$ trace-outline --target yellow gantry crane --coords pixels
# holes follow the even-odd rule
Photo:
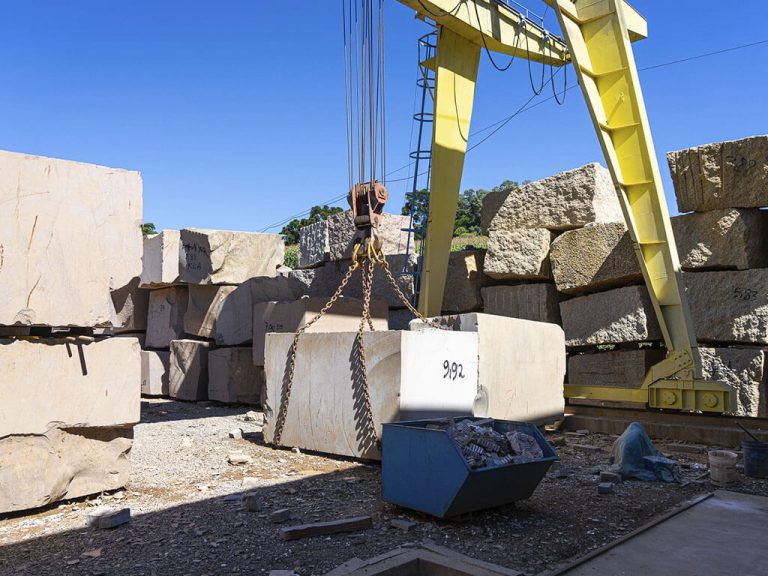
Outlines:
[[[668,351],[667,358],[650,369],[640,389],[575,386],[566,386],[566,397],[647,403],[649,407],[691,411],[722,412],[732,410],[733,392],[725,383],[703,380],[698,347],[682,280],[680,266],[631,44],[648,36],[646,20],[624,0],[544,0],[557,14],[563,39],[554,36],[502,0],[398,0],[437,25],[436,61],[424,64],[435,70],[434,116],[428,216],[418,310],[427,317],[440,314],[472,112],[478,68],[482,48],[555,66],[573,65],[617,192],[627,225]]]

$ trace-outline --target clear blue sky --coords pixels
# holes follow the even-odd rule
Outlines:
[[[163,228],[195,227],[254,230],[345,192],[347,184],[340,0],[292,1],[202,0],[4,0],[0,9],[0,79],[0,148],[142,171],[144,180],[144,218]],[[766,106],[768,43],[752,48],[640,73],[658,153],[708,142],[768,133]],[[506,179],[537,179],[602,158],[580,91],[572,90],[563,108],[550,101],[518,117],[468,156],[462,188],[490,188]],[[729,9],[719,0],[660,2],[637,0],[633,3],[649,21],[650,38],[634,45],[639,68],[767,38],[768,5],[762,0],[742,0]],[[395,168],[407,163],[416,70],[416,40],[428,27],[396,0],[387,0],[388,167]],[[508,115],[531,95],[525,61],[518,60],[508,73],[495,72],[483,54],[472,128],[482,128]],[[404,182],[391,185],[391,210],[399,211],[405,189]],[[661,163],[670,201],[673,197],[665,161]],[[528,6],[542,12],[543,3],[533,0]],[[551,11],[546,24],[557,28]]]

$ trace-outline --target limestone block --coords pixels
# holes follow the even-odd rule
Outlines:
[[[478,333],[478,399],[475,403],[475,414],[500,419],[533,422],[540,424],[549,423],[562,418],[564,409],[564,380],[566,368],[566,355],[563,329],[557,325],[479,313],[439,316],[437,322],[456,331]],[[410,325],[412,330],[434,332],[438,331],[414,320]]]
[[[565,232],[553,241],[550,254],[553,276],[558,290],[564,293],[577,294],[604,290],[642,281],[642,276],[637,258],[631,240],[624,223],[595,223],[582,228]]]
[[[686,270],[705,269],[743,269],[768,267],[768,213],[755,209],[731,209],[685,214],[671,218],[672,226],[682,268]]]
[[[646,374],[651,367],[665,358],[667,351],[660,349],[639,349],[635,350],[621,350],[573,355],[568,358],[568,381],[570,385],[587,386],[596,386],[630,388],[637,388],[641,387]]]
[[[763,348],[719,348],[700,348],[702,362],[703,376],[708,379],[722,381],[730,385],[735,389],[736,403],[735,414],[741,416],[766,417],[766,386],[765,353]]]
[[[551,242],[555,237],[553,233],[544,228],[532,228],[528,229],[504,230],[492,230],[489,237],[488,247],[484,262],[484,273],[488,276],[495,279],[551,279],[552,275],[549,256]]]
[[[454,252],[450,254],[443,299],[442,310],[447,313],[469,312],[481,309],[483,304],[481,293],[481,288],[485,283],[486,279],[483,273],[483,266],[485,251],[477,250],[465,250],[467,251]]]
[[[170,351],[163,351],[141,350],[141,394],[151,396],[169,396]]]
[[[282,236],[275,234],[195,229],[181,229],[180,236],[179,274],[182,282],[193,284],[240,284],[253,277],[262,276],[273,277],[277,275],[277,268],[284,262],[284,247]]]
[[[566,346],[573,347],[630,342],[655,341],[663,338],[645,286],[629,286],[608,291],[575,298],[560,303],[560,310],[566,337]]]
[[[329,259],[329,252],[328,225],[327,221],[319,221],[300,228],[299,234],[299,253],[298,260],[299,268],[311,268],[321,265]]]
[[[470,415],[477,390],[477,334],[432,330],[422,332],[400,331],[365,332],[364,337],[368,383],[373,419],[372,425],[361,408],[363,384],[360,375],[355,332],[308,333],[301,338],[296,359],[294,379],[281,445],[360,458],[380,458],[373,431],[380,436],[382,422],[453,415]],[[285,377],[286,359],[294,335],[270,333],[266,336],[265,353],[266,392],[264,407],[265,416],[264,439],[271,444],[274,440],[275,420],[279,411]]]
[[[612,222],[623,221],[623,217],[615,190],[609,172],[599,164],[593,163],[509,190],[503,202],[489,225],[489,234],[496,230],[514,230],[520,228],[546,228],[552,230],[566,230],[581,227],[592,222]]]
[[[348,269],[349,265],[347,261],[333,261],[313,270],[295,270],[291,273],[291,277],[299,281],[305,286],[306,294],[312,297],[330,297],[335,292]],[[416,271],[416,257],[411,253],[407,259],[405,255],[394,255],[386,257],[390,270],[395,278],[398,286],[410,302],[413,298],[414,280],[413,275],[403,274],[403,270]],[[386,300],[390,308],[401,308],[405,307],[391,286],[387,278],[381,269],[377,267],[374,274],[372,297]],[[344,294],[353,298],[362,298],[362,293],[359,272],[355,272]]]
[[[169,348],[171,340],[181,338],[184,333],[184,317],[188,302],[188,288],[184,286],[175,286],[151,291],[149,297],[149,309],[147,321],[147,330],[145,344],[148,348]]]
[[[768,275],[768,269],[757,269],[753,270],[686,273],[682,276],[687,289],[696,335],[699,341],[718,343],[751,343],[768,344]]]
[[[339,260],[352,258],[353,242],[356,232],[352,214],[350,210],[329,216],[327,220],[329,253],[330,260]],[[402,230],[409,227],[410,220],[408,216],[384,213],[382,217],[382,221],[378,230],[378,235],[382,242],[382,249],[385,254],[390,255],[405,254],[407,245],[408,232]]]
[[[267,333],[292,333],[304,326],[317,315],[326,303],[328,298],[312,297],[290,302],[264,302],[253,304],[253,364],[260,366],[264,366],[264,348]],[[362,300],[342,297],[334,305],[323,317],[307,329],[307,333],[351,332],[358,330],[362,313]],[[370,311],[375,331],[384,331],[388,330],[388,310],[386,301],[372,298]]]
[[[715,143],[667,153],[667,158],[677,198],[679,212],[702,211],[731,208],[768,207],[768,136],[755,136],[739,140]]]
[[[93,327],[110,326],[114,312],[109,292],[127,285],[141,273],[141,253],[142,185],[140,173],[69,161],[0,151],[0,287],[0,325],[36,325]]]
[[[507,190],[503,191],[490,191],[482,198],[481,213],[481,233],[487,236],[489,233],[490,226],[493,219],[498,212],[507,196],[510,191]]]
[[[214,350],[215,346],[208,342],[186,339],[172,340],[170,347],[169,395],[174,398],[193,401],[208,400],[208,357],[209,351]]]
[[[259,404],[264,383],[264,372],[263,367],[254,365],[250,346],[236,348],[230,347],[210,351],[208,355],[208,398],[217,402],[230,403]]]
[[[513,286],[494,286],[482,288],[482,295],[484,304],[483,311],[487,314],[491,314],[540,322],[561,323],[559,304],[560,298],[554,285],[540,283],[536,284],[524,284]]]
[[[111,292],[111,298],[115,312],[112,323],[114,333],[146,331],[147,327],[147,320],[149,305],[149,290],[139,287],[139,278],[135,277],[127,286]]]
[[[217,319],[225,301],[235,290],[236,286],[196,285],[188,285],[188,302],[184,317],[184,332],[189,336],[214,339]]]
[[[0,436],[0,500],[0,514],[41,507],[55,502],[118,489],[125,486],[129,478],[130,464],[128,457],[131,449],[133,433],[132,427],[82,428],[71,431],[53,428],[42,434]]]
[[[179,230],[164,230],[159,233],[143,238],[143,263],[141,275],[141,287],[152,288],[168,286],[179,283],[180,235]]]
[[[137,423],[140,417],[140,398],[141,364],[139,343],[136,338],[107,338],[88,344],[44,343],[35,341],[11,340],[0,341],[0,364],[2,371],[0,382],[0,437],[15,434],[43,434],[55,427],[83,427],[112,426]]]

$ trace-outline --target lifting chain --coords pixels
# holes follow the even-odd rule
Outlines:
[[[361,277],[363,309],[360,323],[355,340],[355,344],[358,350],[357,365],[360,375],[362,397],[367,427],[376,445],[380,445],[371,403],[367,375],[367,363],[364,344],[364,332],[367,324],[370,331],[374,331],[370,305],[372,295],[374,270],[377,265],[381,268],[397,296],[411,313],[423,322],[435,328],[446,330],[445,327],[419,313],[402,291],[391,272],[379,242],[368,236],[355,244],[352,261],[344,277],[332,297],[310,321],[296,331],[290,348],[285,381],[275,424],[273,443],[276,447],[280,445],[288,410],[294,375],[298,344],[301,335],[331,309],[341,296],[356,270],[360,270]]]

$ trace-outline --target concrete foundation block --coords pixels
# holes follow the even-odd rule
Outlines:
[[[731,208],[768,207],[768,136],[755,136],[739,140],[715,143],[667,153],[667,158],[677,198],[679,212],[704,211]]]
[[[355,346],[356,332],[305,334],[299,342],[293,385],[281,445],[354,457],[378,459],[380,455],[373,431],[380,436],[382,423],[406,419],[425,418],[441,415],[470,415],[477,390],[477,335],[434,330],[421,332],[398,331],[366,332],[364,338],[368,383],[374,422],[370,423],[361,407],[363,385],[357,362],[360,353]],[[269,333],[266,338],[265,353],[266,388],[264,437],[267,442],[274,442],[275,420],[279,411],[285,377],[286,360],[294,335]]]
[[[251,347],[230,347],[210,351],[208,355],[208,399],[224,403],[259,404],[264,384],[264,368],[253,364]]]
[[[538,284],[522,284],[514,286],[493,286],[482,288],[482,295],[484,303],[483,311],[487,314],[491,314],[534,321],[561,324],[559,306],[560,298],[554,285],[540,283]]]
[[[54,428],[39,434],[0,436],[0,462],[4,463],[0,468],[0,514],[42,507],[61,500],[77,498],[123,487],[129,479],[130,465],[129,458],[133,434],[132,427],[82,428],[71,431]]]
[[[552,274],[549,256],[551,243],[555,236],[549,230],[542,228],[529,228],[531,229],[491,230],[489,238],[487,252],[484,261],[484,273],[491,278],[509,280],[546,280],[552,278]]]
[[[180,281],[192,284],[240,284],[251,278],[261,276],[273,277],[277,275],[277,268],[284,263],[284,244],[281,236],[277,234],[265,234],[246,232],[194,229],[181,229],[180,234]]]
[[[663,338],[645,286],[630,286],[575,298],[560,303],[560,309],[567,346],[574,347],[631,342],[657,341]]]
[[[0,268],[0,325],[110,327],[115,314],[109,292],[124,288],[141,273],[142,238],[140,228],[142,213],[142,185],[140,173],[69,161],[0,151],[0,245],[2,249],[2,264]]]
[[[319,266],[329,260],[328,222],[324,221],[319,221],[301,228],[299,232],[299,251],[298,260],[299,268],[311,268]]]
[[[483,272],[483,265],[485,252],[480,250],[466,250],[458,252],[454,252],[450,254],[443,299],[442,310],[446,313],[458,313],[475,311],[482,309],[483,304],[481,290],[487,280]]]
[[[141,350],[141,394],[149,396],[169,396],[170,351],[163,351]]]
[[[184,317],[184,331],[188,336],[210,339],[215,338],[217,320],[224,303],[237,287],[233,286],[199,285],[188,285],[188,302]]]
[[[352,257],[354,237],[356,233],[352,212],[347,211],[331,215],[326,221],[328,229],[329,258],[333,261],[348,259]],[[386,213],[382,215],[381,223],[377,232],[382,244],[382,249],[385,255],[405,254],[407,245],[408,232],[402,230],[409,227],[410,219],[406,216]]]
[[[768,213],[755,209],[728,209],[680,215],[672,218],[672,226],[679,254],[681,266],[685,270],[698,270],[768,268]]]
[[[639,349],[637,350],[621,350],[573,355],[568,358],[568,381],[570,385],[587,386],[596,386],[630,388],[640,388],[647,372],[652,366],[666,358],[666,351],[661,349]]]
[[[138,423],[140,416],[140,396],[141,366],[139,342],[134,338],[122,337],[102,340],[88,344],[48,343],[19,340],[0,340],[0,364],[2,371],[0,382],[0,406],[2,410],[0,421],[0,437],[16,434],[45,434],[52,428],[78,428],[105,427]]]
[[[171,341],[182,337],[184,333],[184,317],[188,302],[188,290],[186,286],[176,286],[151,291],[149,297],[149,309],[147,321],[147,330],[145,342],[146,347],[151,348],[165,349],[169,348]]]
[[[766,384],[765,353],[764,348],[746,347],[723,348],[699,348],[702,360],[703,376],[708,379],[722,381],[730,385],[735,389],[736,403],[735,414],[741,416],[766,417]]]
[[[558,291],[569,294],[580,294],[604,290],[642,281],[642,275],[631,240],[624,223],[597,223],[561,234],[553,241],[550,255],[553,275]]]
[[[765,288],[768,284],[768,269],[757,269],[753,270],[687,273],[682,276],[686,286],[697,338],[701,342],[724,343],[745,343],[768,344],[768,293]]]
[[[478,400],[475,404],[476,415],[500,419],[531,422],[539,424],[550,423],[563,417],[564,405],[564,380],[566,369],[566,354],[563,330],[558,325],[478,313],[436,317],[439,323],[456,331],[476,333],[478,337]],[[434,332],[441,331],[412,321],[411,330]]]
[[[212,343],[194,340],[183,339],[171,341],[170,350],[169,396],[182,400],[197,401],[208,399],[208,352],[216,348]]]
[[[304,326],[317,315],[327,302],[327,298],[311,297],[289,302],[264,302],[256,303],[253,308],[253,364],[263,366],[265,361],[264,352],[267,333],[292,333]],[[358,330],[362,314],[363,300],[341,297],[321,319],[307,329],[306,333],[352,332]],[[389,312],[385,301],[372,298],[370,311],[375,331],[384,331],[388,330],[388,318]]]
[[[159,233],[151,236],[143,237],[143,265],[140,279],[141,287],[148,288],[154,288],[171,286],[179,283],[180,234],[178,230],[164,230]]]
[[[545,179],[529,183],[505,192],[506,197],[489,224],[489,234],[496,230],[513,230],[521,228],[546,228],[552,230],[566,230],[582,227],[592,222],[613,222],[624,221],[613,183],[608,170],[598,164],[594,163],[572,170],[566,171]]]
[[[146,331],[149,306],[149,290],[139,287],[139,277],[132,280],[127,286],[111,292],[111,297],[115,313],[112,323],[114,333]]]

